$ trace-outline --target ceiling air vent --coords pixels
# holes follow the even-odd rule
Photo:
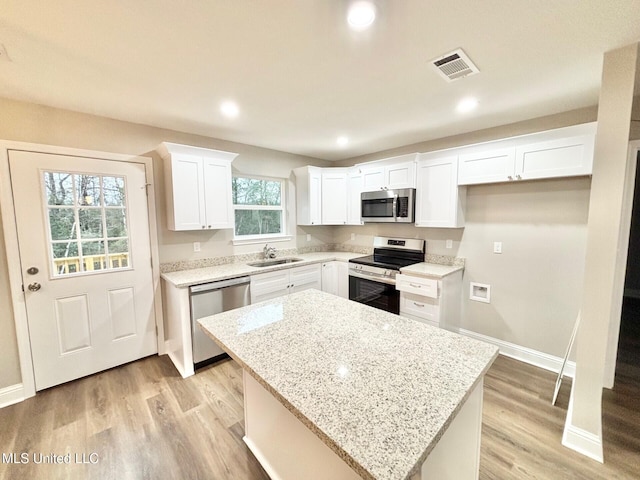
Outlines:
[[[472,62],[462,49],[458,49],[454,51],[437,58],[431,61],[432,64],[440,74],[442,76],[449,82],[474,74],[479,73],[479,69]]]

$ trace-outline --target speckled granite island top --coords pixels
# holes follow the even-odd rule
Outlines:
[[[464,269],[462,266],[451,266],[422,262],[400,268],[400,273],[418,276],[441,278]]]
[[[301,292],[201,319],[202,328],[251,375],[363,478],[388,479],[406,479],[412,475],[432,450],[470,393],[486,372],[499,352],[496,347],[316,290]]]

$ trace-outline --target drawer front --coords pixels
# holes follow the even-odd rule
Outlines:
[[[439,323],[439,307],[438,302],[434,299],[429,298],[404,292],[402,292],[400,302],[400,315],[407,314],[429,321],[430,323],[437,324]]]
[[[290,278],[289,270],[280,270],[278,271],[253,275],[251,277],[251,285],[250,287],[252,296],[258,296],[286,290],[289,284],[289,276]]]
[[[432,298],[438,298],[439,294],[438,284],[438,280],[402,274],[396,275],[396,289],[400,291]]]

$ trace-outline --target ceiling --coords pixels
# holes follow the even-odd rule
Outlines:
[[[341,159],[597,104],[604,52],[640,41],[640,0],[482,0],[377,0],[377,20],[370,29],[355,33],[346,27],[347,0],[219,0],[197,1],[153,0],[53,0],[3,0],[0,12],[0,44],[4,44],[10,61],[0,61],[0,96],[330,160]],[[449,84],[441,78],[428,61],[462,47],[481,72]],[[233,98],[241,108],[237,119],[227,119],[218,111],[221,101]],[[459,100],[469,94],[479,99],[478,109],[462,115],[454,109]],[[342,134],[350,137],[347,146],[338,146],[335,139]]]

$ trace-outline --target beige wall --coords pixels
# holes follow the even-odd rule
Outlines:
[[[4,387],[16,384],[21,382],[21,377],[18,359],[18,354],[10,291],[9,286],[6,252],[2,223],[2,218],[0,213],[0,330],[2,333],[0,336],[0,350],[1,354],[0,363],[0,389]]]
[[[158,217],[160,260],[163,262],[220,256],[259,251],[263,245],[249,245],[234,247],[230,242],[232,232],[228,230],[201,232],[173,232],[166,230],[166,214],[162,162],[154,150],[160,142],[166,141],[230,151],[239,154],[233,163],[234,171],[248,174],[290,177],[292,168],[308,164],[327,165],[326,161],[230,142],[142,125],[130,123],[0,98],[0,110],[2,117],[0,124],[0,139],[78,148],[118,153],[144,155],[153,157]],[[0,342],[0,388],[20,382],[20,375],[13,319],[10,307],[4,239],[0,243],[0,329],[3,333]],[[331,240],[331,228],[321,228],[307,230],[295,227],[295,207],[289,213],[292,218],[293,237],[292,241],[275,244],[277,248],[289,248],[323,243]],[[201,242],[201,252],[193,253],[194,241]],[[312,235],[311,241],[306,241],[306,232]]]

